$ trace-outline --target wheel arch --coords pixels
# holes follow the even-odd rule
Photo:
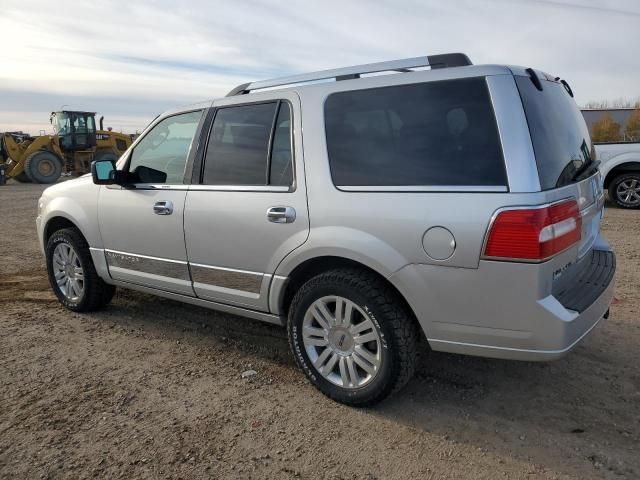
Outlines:
[[[61,215],[56,215],[48,219],[44,227],[43,232],[43,243],[45,247],[49,239],[56,231],[67,228],[74,228],[79,231],[85,240],[86,242],[87,238],[76,223],[65,216]]]
[[[621,174],[633,172],[635,171],[640,172],[640,159],[633,157],[635,158],[629,159],[622,159],[614,164],[608,171],[605,176],[604,181],[604,188],[608,188],[612,180],[616,177]]]
[[[89,247],[89,251],[95,268],[98,275],[107,283],[111,283],[106,258],[100,244],[95,243],[95,238],[90,237],[85,229],[81,227],[81,223],[63,214],[57,213],[52,215],[47,219],[42,228],[42,250],[46,255],[46,247],[50,237],[57,231],[67,228],[74,228],[84,240]]]
[[[22,155],[25,162],[27,158],[42,152],[47,152],[56,156],[63,166],[65,161],[64,154],[60,148],[55,137],[49,135],[45,135],[36,138],[32,143],[27,146]]]
[[[294,296],[298,289],[307,281],[318,274],[331,270],[342,268],[352,268],[361,270],[375,276],[392,289],[411,316],[419,331],[424,334],[413,309],[399,288],[385,276],[372,267],[352,258],[336,255],[323,255],[306,259],[299,264],[291,271],[282,284],[275,288],[273,284],[270,293],[270,305],[274,311],[284,316],[288,315],[289,309]]]

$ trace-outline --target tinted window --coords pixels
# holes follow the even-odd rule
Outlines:
[[[542,81],[543,90],[539,91],[534,85],[529,77],[515,77],[525,110],[533,145],[542,189],[546,190],[570,184],[577,170],[592,160],[590,136],[585,121],[573,99],[567,92],[562,84],[556,82]]]
[[[279,102],[222,108],[216,113],[206,154],[203,183],[221,185],[267,185],[271,176],[271,184],[288,185],[292,176],[291,165],[290,116],[288,104],[281,102],[282,108],[277,113]],[[275,125],[273,145],[269,144],[276,114],[279,114]],[[270,154],[272,163],[269,169]]]
[[[293,180],[292,159],[291,128],[291,117],[289,105],[284,101],[280,106],[273,139],[270,169],[270,184],[274,185],[287,186],[291,185]]]
[[[153,127],[139,142],[132,152],[128,170],[137,175],[140,182],[149,183],[183,183],[186,163],[192,142],[202,115],[202,111],[195,111],[166,118]],[[166,174],[166,180],[161,181],[158,176],[158,172],[162,178]]]
[[[506,177],[498,133],[486,82],[482,77],[336,93],[330,96],[325,103],[325,115],[327,144],[332,175],[335,184],[345,186],[409,186],[413,185],[450,186],[506,186]]]

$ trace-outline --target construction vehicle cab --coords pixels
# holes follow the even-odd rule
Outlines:
[[[61,149],[67,151],[85,150],[96,146],[96,133],[95,112],[69,111],[62,111],[58,112],[52,112],[50,120],[53,127],[58,136]]]

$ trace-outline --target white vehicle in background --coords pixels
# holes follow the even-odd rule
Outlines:
[[[640,143],[620,142],[622,143],[603,143],[595,145],[596,159],[601,162],[599,166],[604,183],[604,188],[608,190],[610,200],[621,208],[634,209],[640,208]]]

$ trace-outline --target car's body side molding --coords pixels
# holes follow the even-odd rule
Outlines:
[[[110,279],[109,283],[117,286],[142,292],[198,306],[262,321],[280,326],[284,326],[286,322],[286,318],[272,314],[220,303],[216,302],[165,291],[137,284],[116,280]]]
[[[640,165],[640,154],[635,152],[626,153],[614,156],[604,162],[604,164],[600,166],[603,182],[607,177],[607,175],[616,168],[629,164],[629,171],[637,170],[630,165],[633,164]]]

